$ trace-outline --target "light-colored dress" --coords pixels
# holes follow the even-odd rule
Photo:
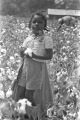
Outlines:
[[[35,58],[31,59],[33,58],[28,58],[25,56],[23,68],[23,72],[21,78],[22,79],[20,79],[18,84],[21,86],[25,87],[26,85],[26,89],[32,89],[30,90],[36,89],[40,89],[43,81],[43,69],[45,69],[46,60],[34,59]],[[34,54],[38,55],[39,56],[44,56],[45,54],[45,49],[52,49],[53,47],[53,43],[51,37],[44,35],[45,36],[36,37],[32,34],[33,35],[29,35],[26,39],[23,44],[23,47],[27,48],[31,48]]]
[[[53,104],[53,101],[51,89],[48,75],[46,64],[46,60],[42,60],[38,59],[29,58],[25,56],[24,59],[24,61],[21,75],[20,76],[20,80],[19,78],[18,85],[19,85],[23,87],[26,87],[26,89],[31,90],[35,90],[34,96],[34,100],[36,104],[40,104],[42,110],[46,109],[49,105]],[[38,55],[39,56],[44,56],[45,54],[45,49],[52,49],[53,47],[53,43],[51,37],[45,34],[39,37],[36,37],[32,34],[30,34],[23,43],[23,47],[27,48],[31,48],[34,54]]]

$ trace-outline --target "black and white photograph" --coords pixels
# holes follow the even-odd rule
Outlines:
[[[0,120],[80,120],[80,0],[0,0]]]

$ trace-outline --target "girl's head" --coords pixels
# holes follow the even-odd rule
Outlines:
[[[33,14],[29,23],[29,28],[36,32],[40,31],[47,30],[46,27],[47,29],[47,20],[45,16],[40,12],[35,13],[37,14]]]

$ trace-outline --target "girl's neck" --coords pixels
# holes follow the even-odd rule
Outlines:
[[[32,33],[36,36],[42,36],[44,33],[44,31],[35,31],[37,32],[32,31]]]

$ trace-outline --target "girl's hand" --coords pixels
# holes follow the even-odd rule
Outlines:
[[[24,51],[24,54],[29,55],[31,58],[32,56],[32,49],[28,48]]]

